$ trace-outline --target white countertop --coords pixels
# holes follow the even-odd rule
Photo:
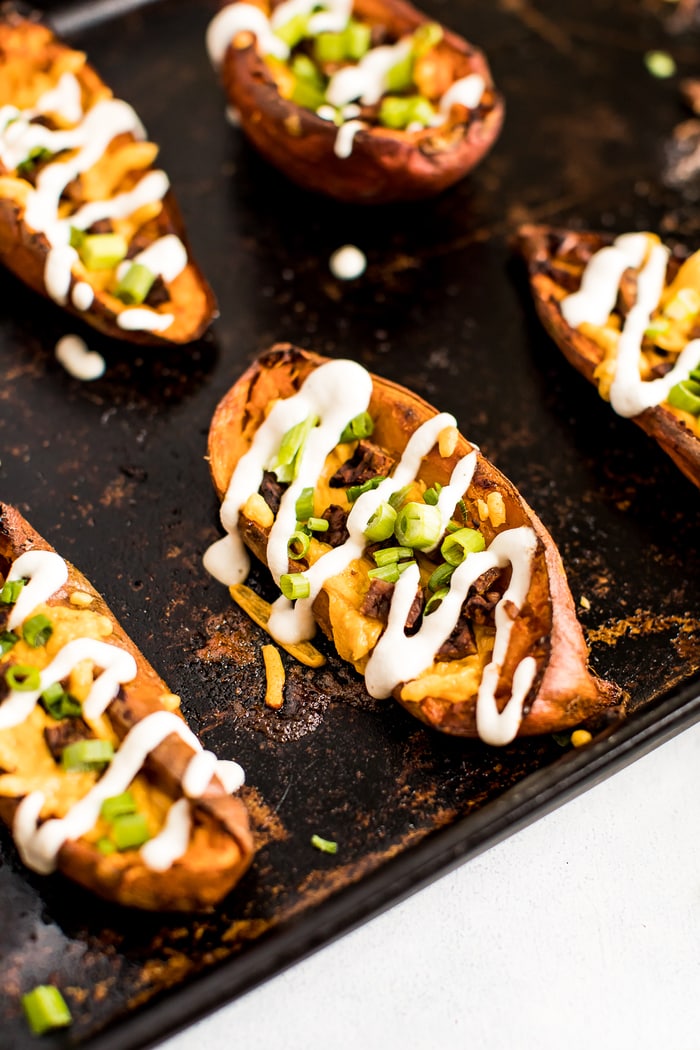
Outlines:
[[[700,725],[688,731],[360,928],[163,1044],[161,1050],[357,1050],[589,1050],[698,1050],[700,1046]]]

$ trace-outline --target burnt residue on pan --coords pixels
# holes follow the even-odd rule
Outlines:
[[[0,273],[0,494],[88,576],[174,691],[206,746],[243,763],[258,852],[251,870],[219,909],[196,919],[125,913],[56,878],[25,873],[7,834],[1,833],[0,898],[11,920],[0,929],[0,1010],[3,1050],[27,1047],[18,995],[39,982],[56,981],[70,1002],[75,1024],[46,1045],[95,1048],[139,1045],[268,974],[409,890],[413,884],[518,826],[528,785],[552,791],[587,754],[571,751],[566,739],[526,740],[500,750],[438,736],[391,703],[369,699],[359,678],[319,642],[328,663],[312,672],[285,655],[286,701],[279,713],[264,706],[263,635],[203,571],[200,556],[221,531],[205,460],[207,427],[217,402],[260,349],[286,340],[331,356],[350,356],[456,415],[462,429],[521,489],[560,547],[595,669],[629,693],[632,741],[636,718],[668,719],[668,694],[681,683],[700,682],[698,493],[644,434],[612,412],[560,356],[535,317],[524,266],[510,253],[509,238],[525,220],[616,230],[648,227],[697,248],[700,231],[692,188],[664,184],[665,149],[676,125],[688,116],[675,79],[657,80],[643,63],[650,48],[672,52],[681,77],[696,74],[697,30],[675,34],[663,4],[629,5],[593,0],[582,17],[558,2],[448,5],[454,28],[483,47],[506,98],[507,116],[499,143],[473,176],[426,204],[367,210],[316,199],[266,166],[224,120],[220,89],[205,57],[204,30],[217,5],[211,0],[160,0],[84,29],[72,18],[72,42],[85,49],[118,94],[135,103],[175,185],[196,253],[217,293],[222,314],[205,340],[189,348],[144,351],[86,335],[108,361],[105,377],[83,385],[67,376],[53,357],[55,342],[75,324]],[[369,258],[365,275],[348,283],[332,277],[327,259],[343,243],[356,243]],[[615,745],[615,727],[601,729],[602,774]],[[249,582],[264,598],[272,596],[266,572],[256,567]],[[319,853],[309,842],[314,833],[338,843],[336,855]],[[435,18],[446,17],[445,4],[430,0],[422,5]],[[533,800],[527,820],[542,811]]]

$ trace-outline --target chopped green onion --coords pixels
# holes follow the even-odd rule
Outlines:
[[[408,547],[392,547],[390,548],[384,548],[379,550],[374,553],[374,559],[377,566],[385,565],[395,563],[403,559],[412,558],[413,554],[412,548]]]
[[[290,18],[289,20],[274,29],[274,35],[283,41],[291,50],[303,39],[307,32],[309,16],[304,13],[299,13]]]
[[[408,561],[404,561],[396,563],[399,574],[400,575],[411,566],[416,565],[415,559]]]
[[[130,267],[118,283],[114,295],[127,305],[141,304],[145,301],[154,283],[156,276],[149,268],[142,264],[135,262]]]
[[[30,150],[26,158],[17,167],[17,174],[25,178],[32,174],[37,165],[48,159],[53,155],[51,151],[45,147],[38,146]]]
[[[67,717],[73,718],[82,715],[82,706],[79,701],[65,691],[60,682],[55,682],[44,689],[40,698],[42,705],[47,712],[57,721]]]
[[[12,649],[19,639],[18,635],[10,631],[5,631],[0,634],[0,656],[4,655]]]
[[[106,837],[102,837],[96,842],[96,846],[99,852],[105,856],[113,854],[117,848],[110,838]]]
[[[19,692],[30,692],[38,689],[41,683],[40,673],[37,668],[21,664],[15,664],[6,670],[5,675],[5,681],[11,690]]]
[[[365,536],[369,542],[380,542],[387,539],[393,534],[397,513],[391,505],[383,501],[371,516],[364,531]]]
[[[426,490],[424,494],[424,502],[430,505],[437,505],[442,486],[440,483],[436,482],[434,486]]]
[[[297,54],[293,59],[291,66],[291,70],[297,79],[304,81],[321,93],[323,92],[324,82],[322,75],[315,64],[309,56],[304,54]]]
[[[394,562],[392,563],[376,567],[368,570],[368,577],[371,579],[378,579],[390,583],[395,583],[398,579],[400,574],[398,564]]]
[[[689,375],[689,379],[695,382],[700,384],[700,366],[697,366],[693,369],[692,369]]]
[[[109,269],[114,267],[125,258],[128,248],[126,240],[122,235],[113,233],[85,235],[78,249],[81,260],[87,269],[91,271]]]
[[[313,532],[323,532],[328,531],[329,526],[329,522],[327,519],[315,517],[310,517],[307,522],[308,528]]]
[[[341,434],[339,443],[348,442],[368,437],[373,433],[374,425],[372,418],[369,413],[365,411],[359,414],[349,422]]]
[[[406,128],[410,122],[411,118],[410,113],[411,111],[410,100],[404,97],[390,96],[385,96],[381,101],[378,116],[378,121],[382,126],[396,130],[400,130]]]
[[[109,763],[114,755],[114,749],[111,741],[102,739],[90,739],[77,741],[66,746],[63,750],[61,759],[63,768],[67,771],[72,772],[90,771],[98,769]]]
[[[667,334],[671,326],[670,320],[660,317],[655,319],[654,319],[646,329],[644,335],[651,339],[654,339],[662,335]]]
[[[438,508],[423,503],[409,502],[398,513],[394,532],[400,545],[425,550],[432,548],[437,544],[443,531],[442,517]]]
[[[118,795],[106,798],[102,803],[100,811],[100,816],[108,822],[113,823],[116,818],[129,814],[135,813],[137,809],[135,800],[131,792],[126,791]]]
[[[311,837],[311,844],[318,850],[331,854],[337,853],[338,846],[335,841],[325,839],[315,833]]]
[[[389,497],[389,505],[398,512],[407,500],[410,494],[413,492],[414,487],[411,483],[394,492]]]
[[[428,581],[428,588],[433,592],[437,591],[448,584],[455,570],[455,566],[444,561],[440,566],[437,567],[431,575]]]
[[[689,379],[684,380],[673,386],[669,392],[667,399],[668,403],[672,406],[695,415],[700,415],[700,384]]]
[[[316,111],[325,103],[325,94],[311,83],[301,78],[297,78],[292,89],[290,96],[290,100],[296,105],[309,110]]]
[[[385,79],[385,88],[387,93],[401,92],[407,90],[413,84],[413,69],[414,55],[410,52],[404,56],[392,67],[387,71]]]
[[[351,60],[358,61],[364,56],[369,49],[371,44],[371,28],[368,24],[359,22],[352,19],[348,23],[344,32],[346,57]]]
[[[141,813],[135,812],[114,817],[112,824],[112,837],[118,851],[138,848],[151,838],[145,815]]]
[[[416,57],[420,57],[438,45],[443,40],[443,28],[437,23],[425,23],[417,28],[413,35],[413,52]]]
[[[364,493],[375,489],[385,480],[385,476],[379,475],[368,480],[360,485],[352,486],[347,489],[346,495],[349,502],[354,502]]]
[[[673,76],[676,71],[676,64],[671,55],[667,52],[659,50],[653,50],[647,52],[644,57],[644,61],[647,69],[652,76],[663,79]]]
[[[72,248],[78,250],[84,242],[86,235],[84,231],[71,225],[69,233],[69,243]]]
[[[59,989],[52,985],[39,985],[23,995],[21,1000],[23,1009],[30,1028],[34,1035],[41,1035],[53,1029],[67,1026],[72,1023],[72,1017],[69,1009]]]
[[[308,487],[303,489],[295,504],[295,511],[297,520],[301,522],[306,521],[313,516],[314,504],[314,491],[312,487]]]
[[[435,591],[429,598],[424,608],[424,614],[428,615],[436,609],[441,603],[444,598],[449,594],[449,587],[442,587]]]
[[[27,619],[24,623],[22,628],[24,641],[30,646],[34,648],[40,647],[46,644],[53,632],[53,625],[47,616],[43,614],[38,614]]]
[[[441,553],[446,562],[454,566],[461,564],[468,554],[483,551],[485,547],[485,541],[483,535],[477,530],[465,527],[447,535],[441,546]]]
[[[278,453],[273,459],[268,468],[275,473],[277,480],[283,483],[288,483],[294,480],[298,472],[299,465],[305,444],[311,431],[319,423],[319,418],[314,415],[310,415],[286,432],[282,439]]]
[[[343,62],[346,57],[346,40],[344,32],[325,32],[318,35],[315,40],[313,49],[315,60],[322,65],[328,63],[334,64]]]
[[[287,599],[292,600],[303,599],[308,597],[310,593],[310,583],[307,577],[302,573],[287,573],[280,576],[280,588],[283,594]]]
[[[25,580],[21,580],[7,581],[0,592],[0,602],[7,604],[14,604],[17,600],[21,592],[25,585]]]
[[[300,530],[296,530],[289,539],[287,545],[288,551],[288,555],[295,560],[305,557],[308,552],[310,545],[310,537],[307,533]]]

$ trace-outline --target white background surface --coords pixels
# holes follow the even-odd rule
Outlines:
[[[700,1046],[700,727],[692,729],[360,928],[163,1044],[161,1050],[375,1050],[647,1050],[698,1050]]]

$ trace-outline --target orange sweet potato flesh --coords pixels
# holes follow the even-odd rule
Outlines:
[[[443,39],[435,50],[436,60],[451,82],[471,74],[481,74],[487,86],[479,108],[471,113],[457,105],[443,126],[408,132],[375,126],[356,135],[350,157],[340,158],[334,154],[337,126],[281,96],[251,33],[240,33],[229,47],[220,72],[229,103],[240,113],[241,128],[262,155],[297,184],[346,202],[377,203],[419,199],[438,194],[465,176],[491,148],[501,129],[504,113],[503,99],[495,89],[486,58],[480,50],[446,28]],[[416,28],[433,20],[404,0],[355,0],[352,15],[363,22],[384,27],[393,41],[414,32]],[[270,6],[262,2],[258,4],[269,14]]]
[[[578,289],[586,263],[595,252],[612,243],[615,236],[596,232],[564,230],[542,225],[526,225],[519,230],[516,243],[527,262],[536,309],[544,326],[570,363],[591,383],[598,385],[594,372],[604,356],[603,349],[589,336],[569,326],[563,316],[559,305],[564,296]],[[700,486],[700,439],[692,428],[692,419],[663,402],[632,417],[632,421],[652,437],[696,486]],[[680,261],[672,255],[668,264],[667,285],[671,283],[680,266]]]
[[[192,803],[193,828],[187,850],[166,872],[156,872],[145,865],[136,849],[103,855],[87,837],[65,843],[58,854],[58,871],[98,895],[123,905],[150,910],[200,911],[210,909],[230,891],[249,866],[254,853],[246,806],[240,798],[227,794],[217,777],[213,777],[202,798]],[[112,631],[108,641],[133,654],[138,668],[137,678],[124,685],[105,713],[118,739],[123,739],[131,727],[151,713],[169,708],[162,699],[171,696],[167,687],[119,625],[107,605],[83,575],[69,563],[69,577],[64,587],[47,601],[57,617],[60,609],[76,610],[68,598],[75,591],[91,596],[90,613],[110,619]],[[182,777],[194,751],[176,735],[170,735],[147,758],[141,778],[143,791],[158,790],[164,798],[176,800],[182,796]],[[53,550],[14,507],[0,503],[0,578],[4,578],[12,562],[25,551],[34,549]],[[41,748],[47,748],[40,733],[28,753],[22,755],[14,774],[31,777]],[[0,770],[0,817],[10,828],[20,797],[13,797],[5,791]]]
[[[173,194],[169,189],[157,214],[138,216],[127,231],[128,243],[137,236],[139,251],[164,235],[175,234],[187,248],[188,263],[179,275],[165,285],[170,299],[154,309],[173,315],[173,322],[162,332],[122,329],[116,319],[128,307],[89,274],[73,272],[72,287],[79,279],[92,284],[95,294],[92,305],[85,311],[75,309],[69,296],[64,308],[106,335],[134,343],[160,345],[188,343],[200,337],[217,314],[217,306],[213,291],[191,254],[183,221]],[[73,72],[81,87],[83,106],[86,112],[97,100],[111,97],[112,93],[81,53],[73,50],[56,38],[46,26],[10,11],[0,15],[0,105],[15,105],[22,109],[30,108],[39,96],[55,86],[62,71]],[[7,171],[0,160],[0,260],[34,291],[47,296],[44,274],[49,244],[44,234],[33,229],[24,221],[24,196],[31,186],[14,171]],[[156,165],[139,163],[138,167],[121,174],[108,197],[128,191]],[[82,184],[79,177],[70,186],[70,208],[75,211],[85,202],[81,197]],[[120,148],[136,141],[129,132],[114,139],[108,150],[116,156]]]
[[[470,510],[495,491],[502,495],[506,511],[506,528],[530,525],[538,540],[530,589],[522,610],[515,623],[496,696],[501,710],[509,697],[514,669],[525,655],[536,656],[539,671],[529,694],[518,736],[561,731],[622,702],[620,690],[592,674],[587,667],[587,647],[577,618],[560,556],[546,529],[512,484],[483,456],[479,456],[476,472],[464,499]],[[221,401],[212,420],[209,438],[209,461],[213,482],[219,498],[223,498],[238,460],[246,452],[271,400],[293,395],[310,372],[327,359],[284,343],[270,349],[248,369]],[[395,383],[372,376],[373,392],[369,408],[375,427],[371,441],[399,459],[411,433],[435,413],[435,409],[417,396]],[[430,696],[415,701],[402,697],[403,682],[393,695],[417,718],[443,732],[466,737],[476,737],[476,691],[472,688],[457,700]],[[471,444],[460,435],[454,453],[442,458],[436,448],[424,459],[419,476],[427,484],[446,483],[458,460],[471,450]],[[242,538],[259,559],[264,561],[267,531],[242,513],[239,522]],[[314,616],[321,629],[338,645],[339,639],[334,636],[329,606],[332,599],[324,586],[314,604]],[[480,524],[487,546],[499,530],[487,520]]]

